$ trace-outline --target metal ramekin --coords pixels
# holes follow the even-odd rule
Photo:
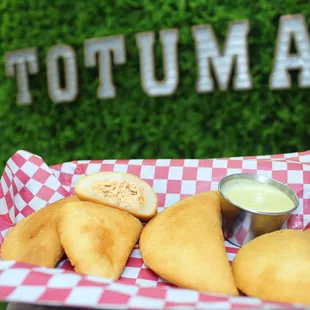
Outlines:
[[[223,230],[224,236],[228,241],[237,246],[240,247],[256,237],[266,233],[267,233],[282,229],[283,225],[292,212],[298,207],[299,202],[297,194],[287,185],[281,182],[271,178],[257,174],[238,173],[226,176],[220,182],[218,186],[218,190],[226,202],[229,206],[229,216],[226,215],[223,209]],[[228,181],[233,180],[237,181],[241,179],[249,179],[256,180],[257,182],[271,185],[279,189],[289,197],[294,202],[294,207],[290,210],[284,212],[272,213],[251,210],[247,209],[243,206],[234,204],[227,198],[223,192],[223,185]]]

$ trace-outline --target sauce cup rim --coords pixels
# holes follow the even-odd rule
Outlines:
[[[299,199],[295,191],[289,186],[287,184],[270,177],[255,173],[233,173],[235,174],[230,174],[226,176],[221,179],[218,185],[218,190],[224,199],[236,207],[244,211],[255,214],[274,216],[289,214],[296,210],[299,204]],[[266,212],[262,211],[252,210],[240,205],[233,202],[224,194],[222,189],[224,184],[230,179],[249,179],[258,181],[260,183],[268,184],[282,191],[287,197],[293,201],[294,205],[292,209],[286,211],[278,212]]]

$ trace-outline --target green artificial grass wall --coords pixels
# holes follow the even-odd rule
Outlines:
[[[26,149],[40,155],[50,164],[76,159],[135,158],[202,158],[292,152],[309,149],[310,129],[309,89],[298,89],[295,76],[293,86],[290,90],[270,91],[268,84],[273,62],[279,18],[281,15],[303,13],[307,22],[310,16],[310,7],[307,1],[293,1],[195,0],[190,1],[182,0],[146,0],[142,1],[130,0],[107,1],[99,0],[86,1],[82,0],[40,0],[2,0],[0,4],[1,27],[0,32],[0,143],[1,147],[0,158],[1,168],[12,153],[19,149]],[[190,26],[208,23],[212,25],[218,39],[222,44],[227,33],[229,22],[249,18],[251,29],[249,35],[250,66],[254,84],[252,90],[222,92],[218,90],[208,94],[199,94],[195,91],[196,77],[196,65],[194,44]],[[170,97],[151,98],[144,93],[140,83],[139,58],[135,37],[138,32],[155,31],[157,42],[159,29],[178,28],[180,32],[178,48],[179,58],[180,81],[176,92]],[[125,65],[114,66],[113,71],[114,82],[117,88],[117,98],[108,100],[97,100],[98,70],[86,68],[84,64],[83,43],[86,39],[124,33],[126,37],[126,49],[127,61]],[[48,50],[57,43],[70,44],[78,55],[79,91],[78,99],[69,103],[55,104],[48,98],[45,61]],[[4,77],[4,52],[28,47],[38,47],[40,73],[30,77],[31,93],[33,97],[33,104],[29,106],[16,105],[16,79]],[[157,76],[162,77],[162,54],[157,45],[156,50]]]

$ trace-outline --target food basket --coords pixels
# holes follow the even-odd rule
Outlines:
[[[183,198],[203,191],[216,190],[219,182],[226,175],[240,172],[257,173],[271,177],[288,184],[298,194],[299,206],[285,223],[286,227],[298,230],[304,230],[310,222],[310,151],[275,155],[213,159],[191,159],[81,160],[50,166],[37,155],[22,150],[17,152],[8,160],[2,175],[0,185],[0,244],[13,225],[28,215],[50,203],[73,194],[73,188],[78,179],[86,174],[101,171],[119,171],[132,173],[147,181],[154,189],[158,196],[159,204],[159,212]],[[38,267],[12,261],[0,261],[0,300],[26,303],[94,308],[125,309],[267,309],[305,309],[302,305],[281,304],[243,296],[231,297],[178,288],[164,281],[146,267],[141,257],[138,246],[135,246],[119,281],[110,281],[100,278],[76,274],[67,259],[63,259],[55,269]],[[231,262],[238,249],[226,241],[227,257]],[[238,236],[242,239],[242,230]]]

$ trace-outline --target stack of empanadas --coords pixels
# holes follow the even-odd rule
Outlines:
[[[217,191],[211,191],[191,196],[180,201],[157,214],[157,195],[149,184],[137,177],[127,173],[113,172],[101,172],[82,177],[75,186],[75,196],[69,197],[47,206],[19,222],[9,233],[5,239],[1,249],[3,259],[19,261],[54,268],[65,253],[77,272],[112,279],[119,279],[125,267],[127,260],[138,241],[142,257],[146,265],[162,278],[180,287],[234,296],[239,295],[239,291],[250,296],[282,302],[298,302],[310,304],[310,283],[310,231],[283,230],[261,236],[248,243],[239,250],[231,267],[227,258],[221,224],[221,216],[231,221],[238,210],[234,206],[226,202]],[[141,221],[148,221],[144,228]]]
[[[137,177],[127,173],[109,172],[102,172],[88,175],[80,179],[75,188],[75,196],[62,199],[45,207],[22,220],[10,230],[1,247],[1,258],[7,260],[14,260],[41,266],[55,267],[65,253],[77,272],[112,279],[119,279],[129,256],[137,242],[141,233],[143,226],[139,219],[151,219],[157,212],[157,196],[149,184]]]

